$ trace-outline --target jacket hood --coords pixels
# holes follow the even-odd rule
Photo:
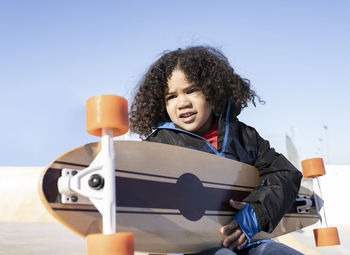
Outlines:
[[[235,117],[236,117],[240,114],[242,109],[240,105],[235,103],[236,104],[232,104],[231,102],[229,102],[226,108],[226,112],[228,110],[230,110],[232,115]]]

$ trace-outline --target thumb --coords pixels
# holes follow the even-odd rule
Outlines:
[[[244,206],[246,203],[238,201],[232,199],[231,198],[229,202],[232,208],[233,207],[235,209],[239,210],[244,207]]]

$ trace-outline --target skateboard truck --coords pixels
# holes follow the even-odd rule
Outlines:
[[[340,243],[337,227],[328,227],[324,203],[322,196],[321,186],[319,181],[319,177],[326,174],[324,164],[322,158],[312,158],[310,159],[304,160],[301,162],[303,174],[305,178],[313,178],[314,183],[316,180],[316,185],[313,185],[316,187],[318,195],[314,193],[316,207],[320,215],[321,228],[312,230],[314,231],[314,235],[316,246],[322,246],[339,245]]]
[[[300,193],[296,199],[297,205],[297,212],[300,213],[305,213],[305,214],[309,213],[309,210],[312,206],[312,200],[309,198],[303,195],[300,195]]]
[[[66,169],[62,169],[62,175],[58,182],[58,186],[61,197],[63,203],[94,204],[102,216],[103,234],[93,234],[87,236],[87,254],[90,255],[104,254],[133,255],[134,251],[134,238],[132,233],[116,233],[116,204],[115,183],[114,150],[113,136],[118,136],[124,134],[128,131],[128,107],[127,100],[121,97],[112,95],[100,95],[88,99],[86,103],[86,111],[87,133],[97,136],[101,136],[101,151],[87,168],[82,170]]]
[[[116,233],[116,217],[115,178],[114,157],[113,130],[102,130],[101,150],[89,167],[83,170],[67,169],[62,169],[62,174],[58,181],[58,188],[61,194],[61,199],[62,203],[87,204],[94,204],[95,206],[102,215],[103,221],[103,233],[108,234]]]
[[[65,204],[92,204],[90,200],[85,196],[84,197],[84,192],[80,192],[77,188],[73,186],[73,183],[77,184],[77,181],[72,181],[72,180],[76,175],[82,171],[83,170],[80,170],[64,168],[61,172],[61,176],[58,180],[58,190],[61,195],[61,202]]]

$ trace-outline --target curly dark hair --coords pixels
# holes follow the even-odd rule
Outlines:
[[[248,102],[252,102],[254,106],[256,96],[261,103],[262,101],[250,87],[250,81],[242,78],[234,72],[227,59],[222,52],[212,47],[197,46],[168,52],[159,58],[149,69],[143,77],[136,88],[136,94],[132,102],[130,112],[130,127],[131,131],[138,134],[142,137],[146,136],[152,132],[152,128],[163,122],[170,120],[166,110],[165,101],[165,94],[167,87],[167,83],[173,71],[176,69],[182,70],[185,74],[188,82],[199,85],[205,97],[213,106],[213,114],[218,117],[229,100],[240,110],[248,106]]]

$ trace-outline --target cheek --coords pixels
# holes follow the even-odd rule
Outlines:
[[[167,112],[169,117],[171,118],[174,113],[174,108],[173,104],[168,102],[167,104],[166,102],[166,112]]]
[[[203,110],[206,114],[207,115],[211,115],[212,113],[212,108],[213,110],[212,104],[207,101],[206,101],[202,104],[202,108]]]
[[[205,115],[204,117],[206,121],[210,120],[212,118],[213,114],[213,108],[211,104],[207,103],[204,107],[204,115]]]

